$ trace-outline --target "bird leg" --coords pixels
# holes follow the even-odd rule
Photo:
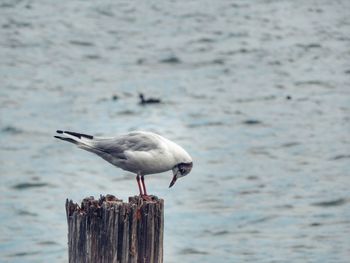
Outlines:
[[[141,174],[141,178],[142,186],[144,191],[144,195],[143,193],[142,198],[146,201],[152,201],[152,197],[147,194],[147,192],[144,180],[144,176],[142,175]]]
[[[144,180],[144,176],[138,173],[136,177],[136,179],[137,181],[140,194],[140,198],[141,196],[144,201],[152,201],[152,197],[147,195],[147,193]],[[141,180],[141,184],[140,182]]]
[[[144,180],[144,176],[142,174],[141,178],[142,186],[144,191],[144,195],[147,196],[148,196],[147,193]]]
[[[141,175],[137,174],[136,179],[137,181],[140,194],[140,196],[143,196],[142,190],[140,182],[140,176]]]

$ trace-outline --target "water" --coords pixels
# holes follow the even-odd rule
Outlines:
[[[174,188],[168,189],[172,172],[146,177],[149,191],[165,199],[165,262],[347,262],[350,255],[349,133],[350,109],[350,36],[349,1],[197,1],[124,1],[10,1],[0,2],[0,105],[1,109],[0,130],[0,172],[2,197],[0,203],[0,262],[67,262],[67,231],[64,206],[66,197],[79,201],[86,196],[110,193],[124,199],[138,192],[133,176],[88,153],[53,138],[55,129],[79,131],[96,135],[112,135],[138,129],[155,131],[177,142],[188,150],[195,160],[191,175],[178,181]],[[138,92],[163,99],[163,104],[143,107],[138,104]]]

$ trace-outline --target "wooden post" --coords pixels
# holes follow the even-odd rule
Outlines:
[[[66,210],[68,226],[68,237],[69,263],[159,263],[163,263],[163,239],[164,217],[164,201],[152,195],[152,201],[145,201],[138,196],[133,197],[129,197],[129,204],[124,202],[111,195],[101,196],[99,200],[95,200],[94,197],[85,198],[80,207],[71,200],[66,199]]]

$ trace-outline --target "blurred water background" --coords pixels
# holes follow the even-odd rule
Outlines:
[[[0,156],[1,199],[0,204],[0,262],[67,262],[67,231],[64,204],[67,197],[78,202],[89,195],[113,194],[125,200],[138,192],[134,176],[107,163],[94,155],[52,138],[56,128],[107,136],[140,129],[157,132],[183,146],[194,158],[194,168],[190,175],[178,181],[174,188],[168,189],[172,172],[146,177],[149,192],[165,199],[165,262],[350,262],[350,164],[350,95],[350,1],[303,1],[254,0],[250,1],[88,1],[0,0]],[[143,106],[138,105],[138,92],[162,99],[163,104]]]

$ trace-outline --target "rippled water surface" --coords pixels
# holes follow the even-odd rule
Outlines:
[[[79,201],[86,196],[110,193],[124,199],[138,192],[134,176],[114,167],[97,157],[53,138],[55,129],[79,131],[96,135],[114,135],[137,129],[155,131],[181,144],[194,158],[194,169],[190,175],[178,181],[174,188],[168,189],[172,172],[146,177],[149,191],[165,199],[165,262],[348,262],[350,255],[350,136],[350,36],[349,1],[198,1],[84,1],[2,0],[0,4],[0,180],[0,262],[67,262],[67,231],[64,204],[67,197]],[[162,99],[163,104],[143,106],[138,105],[138,92]]]

